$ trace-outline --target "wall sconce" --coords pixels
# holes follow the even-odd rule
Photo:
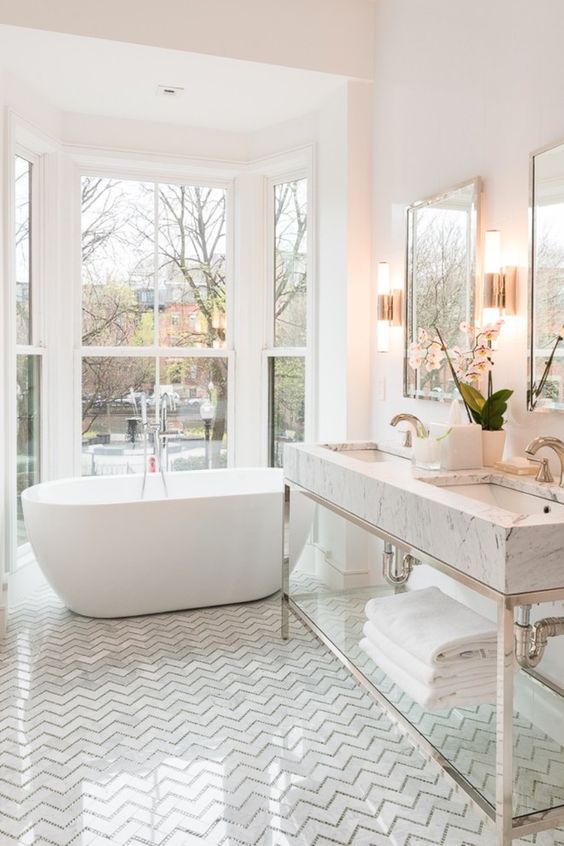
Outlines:
[[[503,315],[514,315],[516,311],[516,266],[503,267],[501,257],[501,233],[497,230],[488,230],[485,234],[484,265],[483,296],[483,306],[484,312],[489,311],[496,317]]]
[[[377,296],[377,351],[384,352],[389,350],[389,332],[392,325],[401,326],[401,290],[392,290],[390,280],[390,271],[388,262],[379,262],[378,267]]]

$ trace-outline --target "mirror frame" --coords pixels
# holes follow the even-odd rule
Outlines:
[[[480,176],[476,176],[455,184],[437,194],[411,204],[406,208],[405,251],[405,284],[404,307],[403,380],[403,396],[410,399],[443,402],[453,399],[453,395],[418,397],[410,393],[408,384],[409,368],[408,346],[409,342],[410,294],[411,286],[410,281],[410,215],[416,210],[430,206],[446,198],[452,193],[468,186],[473,186],[476,206],[476,220],[475,229],[476,233],[474,271],[474,311],[473,320],[475,324],[479,320],[482,310],[481,260],[482,256],[482,226],[483,182]]]
[[[535,239],[535,158],[558,147],[564,147],[564,138],[557,141],[545,145],[529,154],[529,193],[528,224],[529,233],[528,256],[529,263],[528,272],[527,315],[528,332],[527,337],[527,368],[526,401],[527,411],[533,413],[562,413],[564,408],[531,407],[532,389],[535,377],[534,334],[534,307]]]

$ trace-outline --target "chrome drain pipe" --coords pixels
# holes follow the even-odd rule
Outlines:
[[[382,559],[384,579],[390,584],[395,585],[403,585],[408,581],[414,566],[420,563],[418,559],[408,553],[403,556],[400,563],[397,549],[389,542],[385,542]]]
[[[515,624],[515,655],[518,665],[525,669],[533,669],[537,667],[543,657],[549,638],[564,635],[564,617],[548,617],[540,619],[532,625],[530,619],[531,605],[525,605],[518,608],[517,620]]]

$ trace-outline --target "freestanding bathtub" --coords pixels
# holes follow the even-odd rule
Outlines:
[[[283,507],[282,470],[255,468],[178,472],[167,475],[168,498],[159,474],[149,474],[143,501],[141,496],[142,477],[138,475],[69,479],[38,484],[22,492],[22,503],[28,535],[40,568],[55,591],[72,611],[92,617],[120,617],[254,600],[274,593],[281,585]]]

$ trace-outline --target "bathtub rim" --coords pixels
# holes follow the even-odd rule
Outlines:
[[[27,502],[39,505],[88,508],[151,503],[186,500],[197,500],[283,494],[283,468],[261,467],[235,467],[198,470],[177,471],[167,474],[167,481],[184,476],[194,480],[200,475],[240,473],[246,471],[259,472],[267,477],[280,482],[279,488],[275,488],[274,483],[262,488],[258,485],[250,490],[235,490],[200,493],[194,492],[175,495],[153,497],[147,496],[141,499],[139,487],[139,497],[124,499],[107,499],[99,501],[92,501],[66,498],[62,499],[39,498],[37,494],[41,491],[50,491],[66,485],[78,487],[82,484],[100,484],[115,480],[138,481],[141,486],[143,473],[117,474],[113,476],[77,476],[45,481],[25,488],[21,493],[22,504]],[[160,474],[150,474],[154,477],[160,480]]]

